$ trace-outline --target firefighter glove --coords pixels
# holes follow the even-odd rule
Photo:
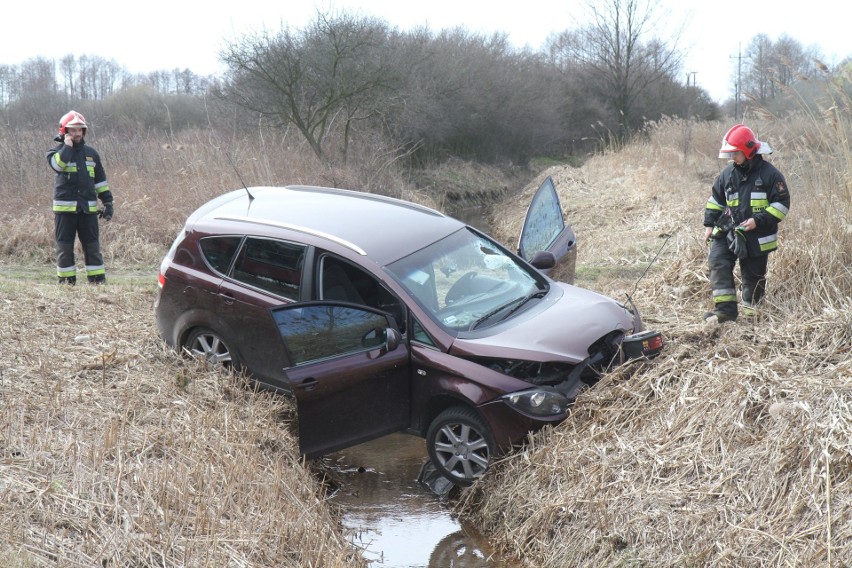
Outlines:
[[[104,208],[100,215],[104,220],[109,221],[112,219],[114,212],[113,202],[109,202],[104,204]]]
[[[729,250],[735,254],[739,259],[746,258],[748,255],[747,242],[744,233],[739,230],[729,230],[726,237]]]

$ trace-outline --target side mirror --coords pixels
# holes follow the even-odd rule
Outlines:
[[[386,331],[386,343],[385,345],[387,352],[393,351],[398,348],[402,339],[400,332],[390,326]]]
[[[546,251],[538,251],[533,257],[530,262],[532,266],[540,270],[552,269],[556,264],[556,257],[552,252]]]

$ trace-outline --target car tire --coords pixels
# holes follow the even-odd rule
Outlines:
[[[495,452],[495,446],[492,434],[483,421],[471,407],[454,406],[441,412],[431,423],[427,432],[427,449],[431,460],[440,473],[458,485],[469,486],[486,471]]]
[[[200,327],[192,330],[184,343],[184,351],[190,355],[213,366],[221,366],[227,369],[235,369],[239,368],[239,361],[235,354],[230,348],[227,342],[216,332],[207,328]]]
[[[463,529],[446,536],[436,544],[429,559],[428,568],[444,568],[454,566],[485,566],[483,559],[489,556],[479,548],[471,537]]]

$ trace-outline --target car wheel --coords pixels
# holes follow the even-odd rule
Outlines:
[[[204,361],[213,366],[221,366],[227,368],[237,368],[238,364],[236,357],[232,352],[226,342],[215,332],[206,328],[196,328],[189,334],[183,348],[192,356]]]
[[[436,544],[429,560],[428,568],[444,568],[454,566],[469,566],[474,567],[486,565],[484,560],[487,556],[465,532],[463,529],[445,537]]]
[[[482,420],[472,408],[456,406],[445,410],[432,421],[427,432],[427,447],[430,458],[437,469],[446,477],[458,485],[467,486],[484,473],[488,467],[495,447],[491,433]]]

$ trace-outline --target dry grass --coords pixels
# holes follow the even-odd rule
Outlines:
[[[301,183],[355,187],[421,200],[401,179],[394,163],[381,151],[356,158],[357,167],[333,167],[321,164],[286,137],[217,141],[202,133],[187,133],[167,144],[140,133],[132,139],[109,137],[90,140],[104,157],[116,201],[116,219],[101,226],[110,285],[102,288],[56,288],[53,252],[52,176],[43,157],[50,140],[42,144],[35,133],[17,133],[0,139],[0,148],[30,158],[0,166],[0,195],[8,205],[0,215],[5,237],[0,251],[0,342],[6,355],[0,366],[0,566],[364,566],[322,498],[322,488],[300,461],[289,424],[292,411],[289,402],[245,389],[239,379],[223,377],[165,350],[155,331],[152,310],[157,265],[189,212],[212,197],[241,186]]]
[[[848,497],[852,475],[852,352],[852,188],[848,104],[822,117],[750,121],[777,151],[772,160],[786,173],[793,197],[792,212],[781,228],[781,249],[771,257],[767,307],[757,321],[704,327],[699,316],[710,304],[700,217],[713,179],[722,166],[715,154],[726,125],[664,121],[649,130],[646,138],[616,153],[595,157],[579,169],[549,169],[580,241],[576,283],[618,297],[632,292],[647,322],[664,332],[670,345],[659,360],[622,367],[581,397],[567,422],[535,436],[524,450],[505,459],[464,496],[459,508],[487,530],[496,548],[530,566],[845,566],[852,557],[852,511]],[[92,140],[106,158],[117,202],[117,218],[103,230],[111,286],[61,289],[37,280],[53,280],[51,181],[35,136],[0,138],[0,152],[38,153],[38,161],[0,172],[0,195],[8,205],[0,215],[6,234],[0,253],[0,268],[13,277],[0,277],[0,342],[7,356],[0,365],[0,564],[11,566],[173,565],[246,566],[339,566],[363,563],[346,543],[311,474],[299,461],[288,426],[292,411],[283,401],[247,391],[239,384],[165,352],[152,327],[151,303],[157,263],[188,213],[206,199],[242,185],[227,157],[231,155],[245,184],[304,183],[364,188],[427,203],[429,199],[412,191],[383,151],[352,159],[358,167],[334,168],[318,163],[288,138],[216,141],[196,132],[164,144],[148,138]],[[533,182],[525,193],[495,208],[495,234],[513,247]]]
[[[724,124],[697,125],[665,120],[649,132],[648,138],[614,154],[596,157],[580,169],[557,168],[550,171],[580,241],[576,283],[617,296],[631,292],[648,263],[663,248],[653,269],[640,281],[634,297],[648,322],[665,333],[670,345],[656,361],[631,365],[612,373],[578,400],[571,418],[557,428],[538,433],[525,450],[507,458],[465,496],[460,509],[481,524],[504,554],[522,559],[527,566],[847,566],[852,556],[852,325],[852,195],[847,137],[852,129],[847,117],[841,135],[811,121],[761,122],[760,134],[777,150],[773,162],[785,172],[793,195],[791,214],[781,227],[781,249],[771,256],[767,306],[757,320],[707,326],[699,318],[710,305],[701,222],[709,187],[721,164],[715,157]],[[831,139],[833,146],[802,148],[792,133],[797,127],[805,138]],[[518,228],[507,221],[500,231],[507,242]],[[512,203],[498,215],[518,218]]]
[[[287,401],[245,388],[238,377],[225,376],[165,350],[155,331],[151,315],[152,287],[67,287],[1,279],[0,342],[6,355],[0,366],[0,535],[0,565],[13,567],[44,566],[320,566],[337,567],[362,565],[320,496],[320,487],[299,459],[290,425],[293,411]]]
[[[112,135],[100,138],[93,134],[88,141],[101,153],[115,200],[115,216],[112,222],[102,224],[102,237],[107,268],[118,265],[125,269],[155,268],[189,213],[211,198],[243,186],[304,184],[357,189],[434,205],[430,198],[406,183],[389,148],[354,148],[362,153],[353,155],[347,165],[333,165],[321,162],[307,149],[287,135],[246,137],[225,139],[206,132],[185,132],[169,141],[141,133],[131,139]],[[44,158],[45,151],[52,145],[47,135],[31,132],[5,132],[0,138],[0,152],[19,156],[21,141],[27,141],[25,159],[0,165],[0,196],[7,205],[0,214],[5,237],[0,245],[0,258],[12,264],[31,263],[51,265],[54,261],[52,197],[53,175]]]

